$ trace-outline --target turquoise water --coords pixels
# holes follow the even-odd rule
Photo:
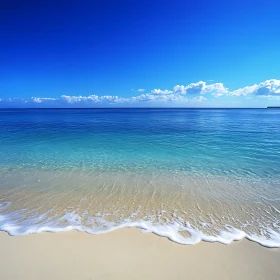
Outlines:
[[[280,176],[280,111],[271,109],[244,110],[176,109],[145,109],[61,110],[4,110],[0,111],[1,123],[0,155],[2,167],[33,167],[44,169],[62,168],[61,169],[77,168],[105,170],[129,170],[164,171],[169,170],[224,175],[270,177]]]
[[[180,219],[202,234],[203,228],[211,219],[221,211],[230,217],[227,223],[219,218],[219,226],[205,229],[205,236],[218,237],[214,241],[226,242],[227,238],[219,239],[223,230],[229,231],[228,226],[235,230],[232,239],[248,237],[268,246],[280,246],[279,227],[280,213],[280,110],[273,109],[30,109],[0,110],[0,206],[1,211],[0,228],[14,234],[20,234],[32,231],[35,223],[37,232],[44,227],[63,228],[79,228],[93,233],[105,231],[123,225],[134,225],[145,229],[158,228],[166,224],[158,218],[159,212],[164,210],[169,225],[176,221],[170,217],[176,212],[181,211]],[[56,221],[54,214],[49,214],[49,220],[34,221],[29,216],[44,215],[49,211],[55,213],[59,203],[52,204],[50,198],[55,191],[65,207],[63,214],[69,213],[65,199],[74,194],[82,199],[89,195],[105,200],[110,197],[110,203],[134,200],[134,206],[122,214],[125,218],[110,218],[111,227],[107,225],[101,229],[92,224],[86,225],[82,220],[74,222],[66,219],[60,224]],[[92,203],[83,206],[83,211],[90,212],[82,217],[96,217],[97,213],[114,211],[104,202],[103,208],[95,206],[100,204],[97,199]],[[169,237],[165,230],[151,230],[180,243],[194,243],[195,233],[188,232],[180,237],[174,228],[177,237]],[[197,219],[195,211],[196,203],[200,209],[201,223],[196,222],[192,225],[188,215],[193,215],[191,219]],[[81,219],[81,203],[76,202],[70,210]],[[256,220],[244,231],[244,225],[250,221],[249,212],[254,213]],[[47,200],[49,205],[38,211],[38,205]],[[134,219],[127,220],[135,211],[139,217]],[[145,205],[145,214],[138,210],[140,205]],[[18,229],[11,230],[11,224]],[[44,198],[39,195],[44,191]],[[28,197],[33,197],[29,204]],[[169,209],[162,209],[163,204]],[[151,195],[155,201],[150,201]]]

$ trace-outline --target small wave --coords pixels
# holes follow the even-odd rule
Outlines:
[[[266,229],[266,236],[264,235],[249,234],[243,231],[229,225],[225,225],[225,230],[221,230],[218,234],[212,235],[204,233],[187,222],[184,223],[179,220],[165,223],[156,223],[152,221],[152,219],[132,221],[130,217],[119,222],[109,222],[101,217],[95,217],[91,219],[95,224],[89,227],[81,224],[81,217],[74,212],[66,213],[66,214],[54,221],[45,220],[45,222],[39,223],[48,215],[46,213],[34,218],[27,219],[20,222],[14,222],[12,218],[16,215],[16,213],[12,213],[4,215],[0,215],[0,230],[4,231],[13,236],[39,233],[44,232],[62,232],[74,230],[91,234],[100,234],[123,228],[138,228],[145,232],[150,232],[162,237],[165,237],[174,242],[185,245],[191,245],[196,244],[202,241],[211,242],[218,242],[224,244],[228,244],[245,238],[271,248],[280,247],[280,234],[277,232],[269,228]],[[186,231],[188,234],[188,238],[181,233]],[[61,225],[62,220],[67,225]]]

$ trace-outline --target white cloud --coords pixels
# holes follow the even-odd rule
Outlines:
[[[114,107],[129,106],[162,106],[184,106],[191,103],[204,102],[214,97],[219,98],[220,96],[227,95],[228,99],[231,96],[247,96],[247,98],[253,98],[258,97],[272,99],[280,98],[280,80],[270,79],[258,84],[248,86],[231,91],[222,84],[224,83],[213,83],[208,84],[204,81],[200,81],[195,83],[191,83],[187,85],[175,85],[172,90],[166,89],[155,89],[148,93],[143,93],[142,89],[136,90],[141,93],[132,97],[122,97],[110,95],[106,95],[100,96],[95,94],[86,96],[82,95],[65,95],[65,94],[58,98],[44,97],[46,98],[34,97],[25,99],[15,98],[4,99],[0,100],[2,106],[21,106],[21,104],[27,104],[24,106],[31,106],[37,104],[36,107],[52,106],[61,107],[74,107],[78,106],[83,107],[103,107],[110,106]]]
[[[56,98],[41,98],[33,97],[30,99],[32,99],[34,103],[43,103],[45,101],[54,101],[58,99]]]
[[[39,98],[32,98],[35,103],[42,103],[43,101]]]
[[[229,92],[228,88],[227,88],[222,84],[224,83],[216,83],[208,84],[204,81],[200,81],[195,83],[191,83],[187,85],[175,85],[172,90],[164,89],[166,90],[159,89],[157,88],[152,90],[150,93],[151,94],[165,95],[169,94],[186,95],[184,94],[197,95],[211,93],[216,96],[220,96]],[[141,89],[137,90],[140,91]]]
[[[106,103],[111,104],[125,102],[129,99],[119,97],[117,96],[106,95],[104,96],[93,95],[85,96],[74,96],[62,95],[61,98],[61,100],[71,104],[76,103],[87,103],[91,104],[92,103]]]
[[[213,83],[215,84],[205,85],[205,88],[203,93],[213,93],[211,94],[216,95],[220,96],[224,94],[227,94],[229,92],[228,88],[225,88],[223,84],[224,83]]]
[[[245,96],[249,94],[252,94],[262,96],[275,96],[280,95],[280,80],[275,79],[271,79],[260,83],[259,85],[255,84],[251,86],[247,86],[236,90],[231,92],[230,91],[230,95],[239,96]]]
[[[200,94],[204,93],[206,87],[206,83],[202,81],[200,81],[196,83],[192,83],[186,86],[185,85],[185,90],[187,94],[191,94],[195,95],[196,94]]]
[[[230,95],[237,96],[246,96],[246,95],[254,93],[257,89],[257,85],[252,85],[254,86],[247,86],[243,88],[238,89],[234,91],[230,92]]]
[[[184,85],[177,85],[173,87],[173,92],[177,94],[186,94],[187,89],[186,88]]]
[[[224,94],[220,92],[216,93],[211,94],[216,98],[223,96]]]
[[[173,88],[173,92],[179,94],[191,94],[193,95],[200,94],[213,93],[211,94],[216,95],[220,96],[224,94],[228,93],[228,89],[224,87],[225,86],[221,83],[215,83],[207,85],[205,82],[201,81],[200,81],[196,83],[192,83],[186,86],[182,85],[177,85]]]
[[[173,93],[173,91],[167,90],[155,89],[151,91],[151,94],[156,94],[160,95],[171,94]]]
[[[69,103],[75,103],[83,101],[98,101],[99,99],[100,98],[96,95],[84,96],[74,96],[62,95],[61,98],[62,99],[68,102]]]
[[[141,88],[136,91],[140,92],[144,92],[146,90]]]

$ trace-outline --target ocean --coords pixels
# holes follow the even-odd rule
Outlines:
[[[195,244],[203,240],[228,244],[235,240],[246,238],[268,247],[280,247],[280,109],[177,109],[0,109],[0,229],[14,235],[53,231],[79,230],[94,234],[102,233],[124,227],[134,227],[166,237],[175,242],[183,244]]]

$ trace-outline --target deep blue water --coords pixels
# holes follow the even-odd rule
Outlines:
[[[276,109],[12,109],[1,109],[0,114],[0,168],[7,168],[68,169],[117,170],[155,172],[188,172],[218,175],[266,177],[280,177],[280,110]]]

